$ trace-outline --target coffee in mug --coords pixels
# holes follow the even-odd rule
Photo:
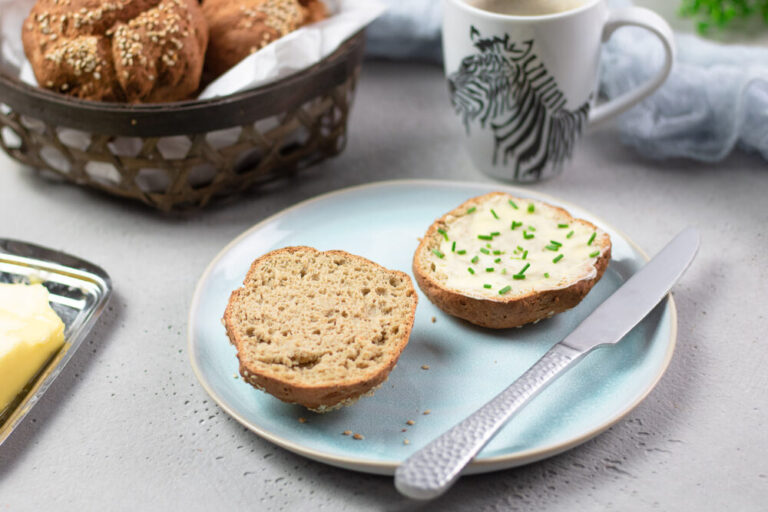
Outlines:
[[[570,10],[580,6],[584,4],[586,0],[470,0],[469,4],[479,9],[499,14],[523,16],[552,14]]]

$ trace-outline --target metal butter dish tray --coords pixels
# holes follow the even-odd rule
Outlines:
[[[65,344],[53,356],[6,409],[0,412],[0,446],[6,440],[14,429],[48,389],[81,344],[108,302],[112,289],[110,277],[103,269],[89,262],[68,254],[16,240],[0,239],[0,283],[40,283],[48,289],[52,308],[65,324]]]

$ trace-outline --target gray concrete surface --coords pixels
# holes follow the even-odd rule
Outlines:
[[[212,403],[192,374],[186,351],[186,317],[196,279],[216,253],[236,235],[268,215],[320,193],[371,181],[410,177],[489,181],[471,166],[460,146],[460,127],[450,110],[439,68],[368,62],[361,79],[346,152],[293,181],[193,215],[167,216],[76,187],[51,183],[0,155],[0,236],[18,238],[84,256],[109,270],[116,286],[112,302],[87,341],[42,401],[0,450],[0,511],[169,510],[347,511],[374,510],[506,511],[511,510],[564,511],[581,510],[760,511],[768,504],[768,403],[768,308],[768,164],[758,157],[738,153],[718,165],[651,161],[622,146],[611,131],[586,136],[564,176],[531,187],[583,205],[625,232],[650,254],[655,252],[682,227],[696,224],[703,234],[700,255],[675,290],[679,314],[678,348],[668,372],[653,392],[627,418],[602,435],[565,454],[521,468],[462,479],[445,497],[429,505],[412,504],[397,494],[390,478],[354,473],[315,463],[276,447],[243,428]]]

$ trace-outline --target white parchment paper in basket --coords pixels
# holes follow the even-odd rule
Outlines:
[[[334,52],[341,43],[369,24],[386,10],[386,6],[378,0],[323,0],[328,7],[330,16],[326,20],[303,27],[279,39],[251,55],[206,87],[199,95],[199,99],[208,99],[250,89],[282,79],[313,65]],[[37,85],[29,63],[24,55],[21,39],[22,24],[36,0],[0,0],[0,70],[7,75],[17,76],[24,82]],[[165,137],[158,142],[158,149],[167,158],[182,158],[189,149],[190,143],[186,137]],[[140,173],[139,184],[143,190],[152,191],[163,189],[167,184],[167,176],[149,169]],[[141,147],[140,139],[117,136],[110,146],[115,153],[128,156],[136,155]],[[83,150],[88,146],[89,135],[76,130],[61,128],[58,136],[66,145]],[[95,178],[115,183],[121,179],[116,169],[108,164],[92,162],[86,171]],[[215,148],[234,144],[240,129],[231,129],[209,134],[207,141]],[[53,148],[44,158],[52,167],[66,171],[69,162]],[[192,179],[201,182],[210,178],[215,169],[200,169]],[[259,121],[258,130],[267,130],[279,124],[276,118]],[[43,130],[41,123],[26,119],[27,128]]]

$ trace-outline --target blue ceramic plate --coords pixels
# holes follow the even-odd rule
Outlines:
[[[498,185],[435,181],[390,181],[341,190],[298,204],[255,225],[224,248],[202,275],[194,295],[189,318],[189,347],[193,369],[206,391],[230,415],[262,437],[293,452],[339,467],[379,474],[392,474],[400,462],[499,393],[572,329],[646,262],[647,256],[621,233],[577,206],[529,190]],[[444,314],[421,295],[409,344],[387,382],[371,397],[365,397],[352,406],[322,415],[285,403],[255,389],[237,377],[238,361],[220,320],[232,290],[239,287],[253,259],[271,250],[290,245],[309,245],[321,250],[340,249],[364,256],[387,267],[411,273],[411,257],[423,233],[434,220],[467,199],[496,189],[566,207],[572,214],[597,224],[611,235],[613,259],[605,275],[578,307],[532,326],[498,331],[479,328]],[[667,367],[673,353],[676,331],[676,313],[670,296],[617,345],[597,349],[537,397],[497,435],[468,468],[467,473],[478,473],[521,465],[562,452],[599,434],[627,414],[651,391]],[[362,441],[341,434],[347,430],[364,435]]]

